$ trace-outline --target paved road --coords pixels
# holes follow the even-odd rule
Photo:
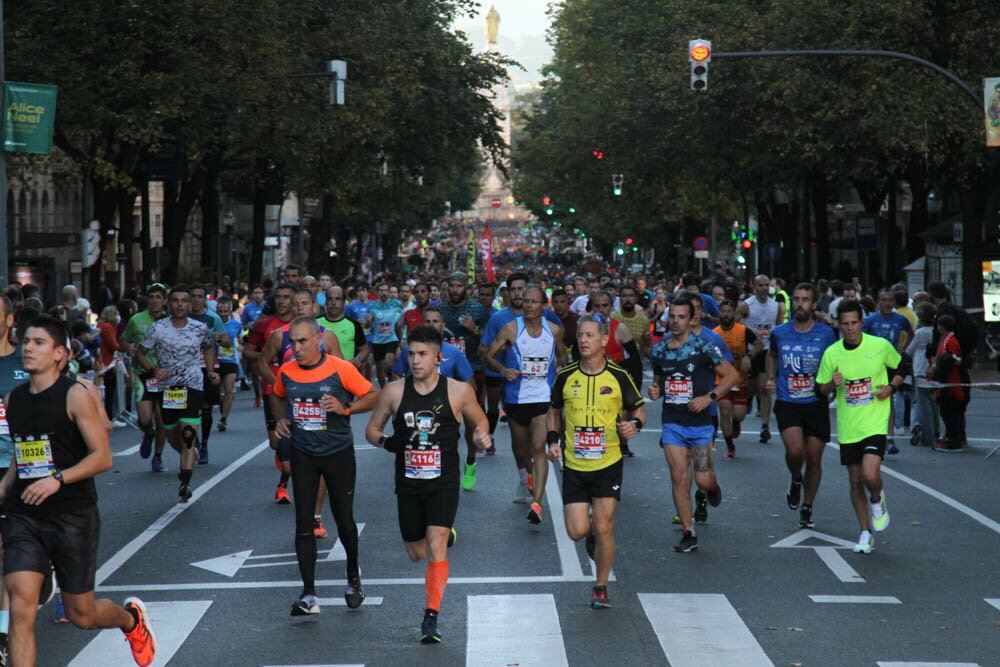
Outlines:
[[[658,410],[633,446],[638,455],[626,462],[624,493],[616,530],[620,549],[610,590],[613,610],[589,610],[592,567],[581,546],[570,543],[552,510],[562,505],[557,485],[550,485],[543,526],[531,528],[524,519],[525,506],[512,504],[515,479],[506,425],[498,430],[499,455],[481,461],[479,487],[463,495],[457,522],[459,543],[450,553],[451,576],[440,618],[444,644],[424,647],[417,642],[424,595],[422,565],[409,563],[398,535],[390,455],[360,444],[356,514],[361,523],[361,561],[368,599],[360,610],[348,611],[342,604],[344,562],[333,538],[322,540],[318,571],[323,614],[305,620],[288,616],[300,589],[294,556],[292,508],[273,504],[276,470],[263,438],[262,418],[245,393],[238,397],[229,432],[212,436],[212,463],[195,471],[195,496],[187,506],[176,506],[176,475],[152,473],[135,452],[136,432],[120,428],[114,436],[115,468],[98,479],[103,524],[98,592],[119,600],[134,592],[148,601],[161,647],[157,665],[470,665],[650,665],[742,667],[772,665],[1000,664],[1000,575],[994,562],[1000,549],[1000,504],[997,491],[1000,456],[983,460],[1000,428],[996,394],[976,393],[970,411],[971,451],[949,455],[908,446],[886,465],[886,490],[892,521],[871,555],[857,555],[841,547],[858,536],[836,448],[826,451],[826,474],[815,509],[816,533],[801,532],[783,500],[787,481],[780,442],[756,445],[757,420],[750,418],[735,459],[717,461],[725,501],[699,530],[700,552],[680,555],[670,549],[677,539],[665,462],[657,444]],[[51,602],[39,615],[40,665],[109,666],[132,664],[120,632],[92,633],[53,623]],[[359,444],[366,416],[353,420]],[[175,473],[177,460],[171,452],[166,460]]]

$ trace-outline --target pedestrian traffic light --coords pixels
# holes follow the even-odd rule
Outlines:
[[[711,60],[711,41],[697,39],[689,41],[689,60],[691,67],[691,89],[696,90],[703,90],[707,89],[708,83],[708,65]]]
[[[551,199],[548,194],[545,194],[542,199],[542,202],[544,206],[548,207],[551,203]]]
[[[620,247],[619,246],[616,250],[617,255],[621,256],[622,255],[624,254],[624,249]]]
[[[619,173],[613,175],[613,192],[614,196],[621,196],[622,192],[622,188],[624,180],[624,175]]]
[[[638,252],[638,248],[635,246],[633,246],[632,249],[633,252]]]

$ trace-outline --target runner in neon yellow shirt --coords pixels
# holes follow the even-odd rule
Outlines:
[[[903,376],[897,371],[902,358],[890,342],[884,339],[862,333],[864,316],[860,304],[854,301],[842,301],[837,310],[842,339],[825,350],[816,379],[819,390],[827,395],[836,390],[837,402],[837,423],[841,463],[848,468],[852,502],[862,531],[854,553],[871,553],[874,544],[870,529],[880,532],[889,526],[889,518],[880,470],[886,447],[891,397],[902,382]],[[893,369],[891,383],[887,369]]]

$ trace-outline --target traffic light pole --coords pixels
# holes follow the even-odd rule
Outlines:
[[[958,87],[973,101],[978,111],[982,111],[984,107],[984,102],[974,90],[954,73],[930,61],[911,54],[896,51],[876,50],[815,49],[811,50],[746,51],[716,52],[711,53],[711,58],[797,57],[795,56],[816,57],[878,57],[896,59],[912,62],[932,70]]]

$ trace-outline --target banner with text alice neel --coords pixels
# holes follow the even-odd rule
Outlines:
[[[3,123],[4,151],[43,154],[50,153],[54,123],[57,95],[57,87],[52,85],[6,82],[4,86],[3,106],[4,110]]]
[[[1000,77],[993,77],[991,78],[984,78],[984,97],[987,146],[992,147],[1000,147]]]

